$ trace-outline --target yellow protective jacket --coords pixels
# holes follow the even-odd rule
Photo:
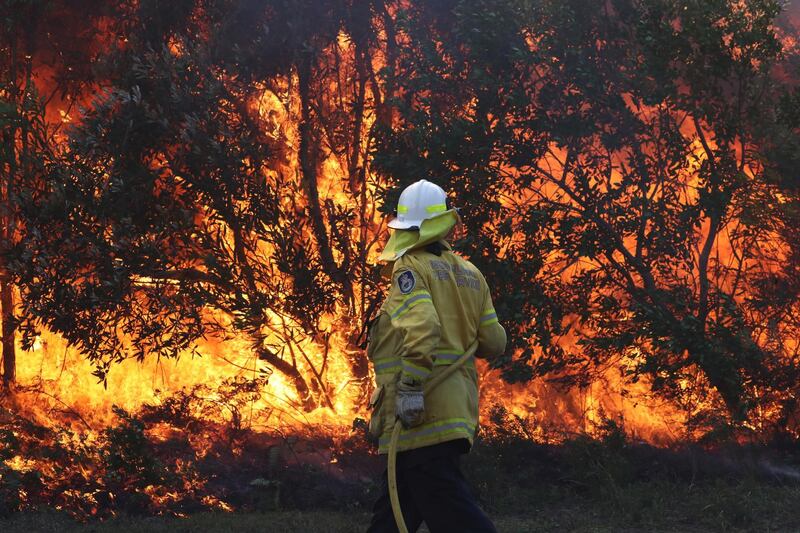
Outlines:
[[[397,381],[412,379],[422,382],[458,359],[477,338],[479,344],[477,352],[478,357],[494,357],[505,351],[506,333],[498,321],[484,276],[470,262],[453,253],[448,244],[442,241],[443,252],[439,256],[420,248],[408,251],[393,263],[391,287],[377,317],[371,325],[367,354],[374,367],[377,385],[372,425],[376,426],[380,453],[388,453],[389,441],[395,422],[395,393]],[[425,397],[425,417],[422,424],[401,432],[398,450],[403,451],[463,438],[472,444],[478,424],[478,380],[473,358]]]

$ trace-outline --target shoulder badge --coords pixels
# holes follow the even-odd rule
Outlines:
[[[415,277],[411,271],[404,271],[398,278],[398,285],[401,293],[406,294],[410,293],[414,288],[416,284]]]

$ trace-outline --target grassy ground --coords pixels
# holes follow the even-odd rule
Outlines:
[[[534,490],[515,487],[515,493],[508,495],[510,505],[517,506],[516,512],[492,513],[499,532],[574,531],[579,532],[720,531],[787,532],[800,530],[800,488],[774,485],[751,480],[734,483],[719,481],[709,484],[687,485],[683,483],[635,483],[601,494],[580,495],[566,493],[553,486],[550,494],[542,494],[538,487]],[[364,511],[307,510],[225,514],[200,513],[185,518],[163,517],[125,517],[98,523],[79,524],[62,515],[49,512],[31,512],[21,513],[0,521],[0,531],[41,532],[169,532],[316,532],[347,533],[365,530],[370,516]]]

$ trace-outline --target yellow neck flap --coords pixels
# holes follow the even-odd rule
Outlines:
[[[459,219],[456,209],[451,209],[434,217],[424,220],[418,230],[393,230],[388,242],[379,257],[379,261],[391,262],[395,261],[408,251],[420,248],[444,239],[457,223]]]

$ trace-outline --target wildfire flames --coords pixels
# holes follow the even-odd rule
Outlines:
[[[41,493],[60,493],[57,505],[77,515],[91,515],[110,505],[118,479],[112,467],[101,473],[92,470],[98,453],[123,463],[129,450],[118,449],[120,440],[159,447],[182,442],[191,452],[168,465],[181,481],[168,483],[163,477],[148,477],[148,466],[117,465],[135,471],[136,489],[150,512],[188,512],[188,498],[202,507],[230,510],[237,505],[215,488],[212,476],[197,465],[220,455],[219,442],[230,436],[228,453],[242,457],[253,451],[260,436],[266,435],[259,450],[269,463],[270,453],[291,454],[273,442],[300,437],[328,439],[329,449],[321,456],[292,449],[293,461],[316,461],[336,470],[337,450],[361,439],[356,419],[368,418],[366,403],[373,377],[357,340],[369,303],[366,290],[354,290],[353,300],[319,316],[319,330],[311,332],[287,314],[269,313],[262,341],[279,360],[290,361],[307,385],[311,404],[292,377],[254,351],[252,338],[232,328],[211,334],[176,359],[127,359],[113,366],[103,382],[94,375],[95,365],[61,336],[43,329],[27,351],[17,337],[16,384],[4,397],[0,414],[0,433],[19,444],[11,456],[0,455],[5,464],[0,476],[41,476]],[[528,438],[552,443],[576,434],[592,434],[611,420],[633,437],[659,446],[698,438],[699,434],[688,423],[691,414],[658,396],[646,378],[630,384],[619,367],[596,368],[594,381],[585,386],[566,388],[545,378],[509,385],[484,361],[479,362],[482,427],[491,432],[494,424],[517,423]],[[380,188],[387,186],[370,170],[370,131],[377,120],[393,120],[373,94],[358,85],[359,54],[365,53],[344,30],[319,53],[329,72],[313,90],[328,91],[313,113],[344,113],[358,101],[363,111],[355,126],[357,142],[346,151],[325,150],[316,163],[318,203],[330,214],[350,209],[354,197],[359,198],[358,219],[348,230],[352,242],[363,243],[363,259],[373,264],[387,235],[384,217],[379,211]],[[287,211],[309,203],[292,195],[304,187],[302,123],[306,119],[299,74],[295,72],[268,85],[256,83],[257,90],[242,96],[262,140],[284,156],[265,172],[267,180],[290,176],[295,187],[280,199]],[[73,95],[53,98],[47,102],[46,117],[51,126],[80,124],[82,106],[88,107],[102,83],[98,82]],[[690,196],[706,154],[697,140],[681,177]],[[47,61],[33,58],[33,78],[46,95],[56,83]],[[374,78],[393,58],[383,44],[377,46],[369,66]],[[505,199],[508,206],[522,205],[555,191],[540,190]],[[712,255],[733,256],[734,247],[721,230]],[[385,20],[376,20],[378,43],[386,43],[388,30]],[[564,348],[575,349],[580,339],[566,334],[560,341]],[[333,143],[332,138],[345,132],[320,132],[317,143]],[[175,57],[182,56],[185,44],[174,40],[168,48]],[[657,110],[630,101],[631,112],[646,114]],[[784,34],[784,48],[797,50],[797,36]],[[776,244],[770,263],[779,263],[786,251]],[[230,324],[232,318],[209,309],[217,323]],[[562,162],[555,146],[549,164],[556,171]],[[712,410],[720,404],[717,398],[698,398]],[[35,441],[44,439],[48,453],[35,453]],[[271,257],[275,251],[260,243],[262,257]],[[59,142],[66,143],[65,128],[55,134]],[[309,225],[308,242],[319,239]],[[554,272],[562,258],[552,257]],[[140,420],[148,420],[146,430],[139,427]],[[19,493],[23,502],[32,495]],[[561,271],[565,278],[574,271]],[[337,228],[325,227],[331,235]]]

